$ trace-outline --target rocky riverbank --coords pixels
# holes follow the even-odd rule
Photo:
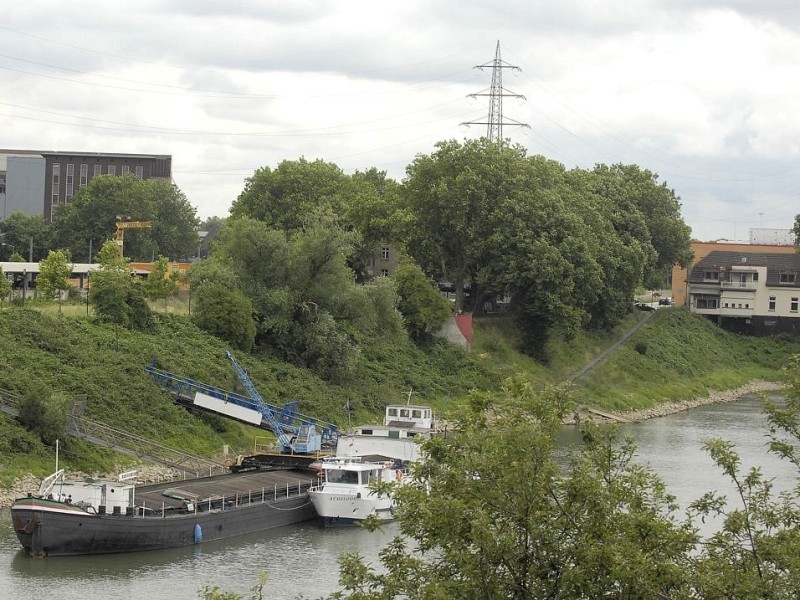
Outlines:
[[[761,380],[757,380],[740,387],[722,391],[712,390],[706,395],[693,397],[687,400],[661,403],[646,409],[621,413],[613,413],[609,411],[596,411],[589,407],[584,406],[579,408],[573,416],[565,420],[565,424],[572,425],[587,419],[597,422],[617,421],[622,422],[637,422],[681,412],[706,405],[732,401],[745,395],[782,390],[783,384]]]
[[[680,412],[701,406],[732,401],[737,399],[744,395],[781,390],[784,385],[774,382],[757,380],[740,387],[723,391],[711,390],[707,396],[697,396],[685,401],[662,403],[647,409],[625,413],[621,415],[628,421],[637,422]]]

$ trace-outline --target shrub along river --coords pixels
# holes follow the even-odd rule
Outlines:
[[[214,584],[249,598],[249,590],[257,581],[259,572],[266,569],[269,579],[264,589],[264,597],[274,599],[315,598],[338,590],[338,557],[342,552],[356,551],[375,563],[380,550],[398,530],[394,524],[387,525],[382,532],[372,533],[353,528],[325,529],[310,523],[188,548],[120,555],[32,559],[22,552],[12,529],[8,509],[0,510],[0,599],[12,600],[52,597],[61,600],[81,600],[105,598],[146,598],[150,600],[194,600],[204,584]],[[718,437],[734,442],[742,458],[743,467],[761,466],[766,476],[775,477],[776,487],[787,488],[794,485],[797,474],[792,466],[767,452],[766,422],[758,398],[747,396],[737,401],[705,406],[688,411],[622,427],[622,432],[637,440],[639,461],[650,465],[662,478],[683,507],[712,488],[730,494],[733,490],[702,448],[703,439]],[[563,443],[568,444],[578,439],[574,428],[564,428]]]

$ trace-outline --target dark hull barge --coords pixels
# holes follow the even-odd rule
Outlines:
[[[223,539],[314,519],[316,514],[306,492],[315,477],[305,471],[256,471],[135,487],[118,482],[93,482],[89,484],[52,483],[38,495],[18,499],[11,508],[14,530],[26,553],[37,557],[116,553],[170,548]]]

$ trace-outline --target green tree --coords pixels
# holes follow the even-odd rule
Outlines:
[[[121,326],[139,329],[147,329],[152,323],[152,314],[147,304],[141,284],[134,280],[127,264],[127,260],[119,256],[116,244],[113,240],[106,240],[97,256],[101,266],[90,274],[91,290],[91,301],[99,318]]]
[[[153,179],[145,182],[153,207],[153,225],[151,234],[154,242],[156,255],[163,255],[173,260],[186,259],[195,255],[200,241],[197,233],[199,221],[196,215],[196,209],[191,205],[183,192],[176,186],[167,180]]]
[[[282,230],[287,232],[302,229],[306,223],[308,216],[316,212],[321,208],[327,208],[340,215],[344,204],[342,193],[347,184],[348,179],[337,165],[320,160],[309,162],[304,157],[296,161],[282,161],[274,171],[268,167],[257,169],[253,176],[247,178],[244,189],[232,206],[230,212],[232,218],[248,217],[264,222],[272,229]]]
[[[360,239],[358,233],[341,228],[336,217],[327,209],[321,208],[305,216],[305,227],[289,232],[272,228],[265,222],[247,217],[230,219],[222,230],[219,243],[209,259],[194,269],[192,274],[193,290],[197,291],[196,283],[209,282],[236,286],[252,303],[256,329],[256,345],[271,350],[290,362],[311,368],[321,376],[332,381],[342,381],[352,373],[358,351],[356,340],[359,335],[402,335],[396,312],[385,288],[379,285],[363,286],[357,284],[346,260]]]
[[[142,285],[143,285],[147,298],[154,301],[163,299],[165,312],[167,309],[167,299],[176,293],[178,288],[178,280],[181,273],[177,270],[172,270],[168,259],[164,256],[159,256],[155,263],[152,271]]]
[[[490,403],[482,396],[473,396],[472,411],[460,416],[455,436],[431,438],[423,444],[428,458],[416,465],[411,482],[395,489],[400,534],[381,552],[381,570],[367,566],[359,556],[347,553],[340,561],[343,591],[332,598],[476,598],[672,598],[689,597],[688,565],[697,534],[674,519],[675,505],[658,478],[633,462],[633,444],[618,440],[613,429],[585,429],[585,445],[574,451],[564,468],[555,460],[556,437],[569,400],[562,389],[535,390],[531,384],[518,381],[509,383],[502,403]]]
[[[37,281],[37,286],[44,297],[49,299],[58,298],[59,312],[61,312],[62,300],[62,293],[66,291],[70,288],[69,277],[72,271],[73,266],[69,259],[68,253],[60,250],[56,251],[51,250],[46,258],[40,261],[40,271]]]
[[[524,168],[525,150],[519,146],[497,145],[484,138],[477,140],[468,140],[461,144],[455,141],[439,142],[433,155],[420,155],[406,168],[407,176],[404,187],[404,201],[409,215],[413,215],[413,220],[409,220],[405,231],[409,252],[424,269],[439,280],[452,282],[455,289],[457,309],[475,310],[477,305],[465,306],[465,285],[477,282],[491,231],[491,216],[496,206],[522,189],[519,171]]]
[[[634,165],[617,164],[612,166],[599,165],[593,170],[598,179],[597,193],[605,195],[622,206],[632,206],[643,216],[648,230],[649,241],[655,251],[644,275],[647,287],[654,288],[661,287],[675,264],[679,264],[685,267],[689,265],[693,256],[690,244],[691,238],[691,229],[683,220],[680,214],[680,198],[665,183],[658,183],[658,175]]]
[[[24,261],[37,262],[46,256],[51,245],[52,227],[41,215],[29,215],[19,212],[13,212],[4,221],[0,222],[0,240],[26,257]]]
[[[2,267],[0,267],[0,307],[2,303],[8,299],[12,288],[12,284],[3,272]]]
[[[438,330],[453,313],[452,305],[439,291],[437,287],[422,271],[417,265],[406,259],[392,276],[399,297],[398,308],[403,317],[410,334],[417,339]]]
[[[695,570],[697,597],[714,598],[787,598],[796,596],[800,583],[800,491],[797,487],[777,493],[773,480],[758,467],[743,470],[740,458],[732,443],[719,439],[711,439],[704,443],[705,449],[732,484],[732,496],[710,491],[690,506],[694,517],[704,520],[714,516],[722,525],[705,543],[705,552],[698,558]],[[769,426],[770,450],[793,464],[800,471],[800,356],[794,356],[785,369],[784,403],[780,404],[768,399],[764,400]]]
[[[64,440],[67,421],[68,400],[65,396],[52,395],[46,392],[44,386],[25,395],[19,405],[19,420],[25,427],[39,436],[43,443],[50,445],[58,439]]]
[[[252,315],[253,311],[252,302],[238,290],[218,283],[209,283],[200,287],[194,292],[195,300],[195,308],[191,317],[193,322],[203,330],[230,343],[233,347],[248,352],[252,349],[256,332],[255,324]]]
[[[73,257],[86,257],[88,263],[93,261],[89,254],[89,247],[97,248],[100,241],[115,237],[116,225],[119,220],[153,222],[152,228],[125,230],[125,255],[134,259],[146,261],[160,254],[176,259],[195,255],[199,240],[196,233],[197,220],[194,210],[189,204],[182,192],[168,182],[157,179],[141,180],[132,175],[116,176],[93,177],[88,186],[76,192],[69,204],[58,207],[54,220],[54,245],[70,250]]]
[[[795,245],[800,247],[800,213],[795,218],[794,225],[792,231],[794,235],[795,239]]]

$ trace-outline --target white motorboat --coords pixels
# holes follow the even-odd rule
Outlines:
[[[309,490],[309,496],[319,517],[326,526],[352,524],[373,515],[382,520],[392,520],[394,501],[391,493],[379,494],[369,487],[374,482],[397,482],[404,483],[408,481],[410,464],[422,460],[419,441],[434,434],[436,427],[432,409],[426,406],[406,404],[387,405],[383,424],[359,426],[339,436],[336,455],[316,464],[322,482]]]
[[[401,461],[379,456],[337,456],[325,458],[320,465],[321,484],[309,489],[308,495],[320,519],[325,526],[352,525],[373,515],[382,520],[391,520],[394,500],[391,493],[380,493],[372,488],[372,484],[393,482],[402,484],[408,476],[408,472],[402,465]]]

